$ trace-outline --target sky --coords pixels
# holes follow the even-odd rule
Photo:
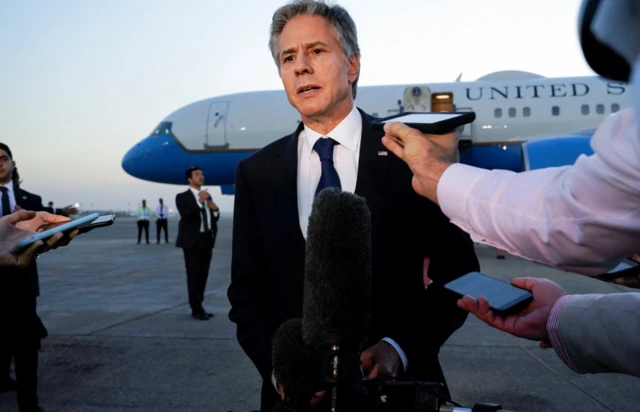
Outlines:
[[[134,209],[144,197],[153,208],[160,196],[172,208],[176,194],[187,187],[146,182],[125,174],[120,161],[129,148],[148,135],[164,116],[190,103],[213,96],[257,90],[283,89],[267,45],[270,21],[274,11],[288,1],[260,0],[233,1],[211,0],[57,0],[53,2],[0,1],[0,123],[3,133],[0,142],[9,144],[23,180],[22,187],[60,206],[79,203],[82,209]],[[581,0],[343,0],[338,3],[347,9],[356,23],[361,53],[360,86],[454,81],[462,73],[462,81],[470,81],[499,70],[523,70],[549,77],[594,75],[582,56],[577,32],[578,14]],[[221,196],[219,188],[209,189],[224,213],[232,211],[233,196]]]

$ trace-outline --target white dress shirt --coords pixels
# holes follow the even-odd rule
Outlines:
[[[339,176],[342,190],[348,192],[354,193],[356,187],[361,137],[362,133],[362,117],[355,105],[352,110],[343,121],[325,136],[333,139],[338,143],[334,147],[334,165]],[[305,240],[307,235],[308,218],[311,212],[317,186],[321,176],[321,163],[318,155],[313,149],[317,140],[324,136],[305,125],[298,138],[298,177],[297,181],[298,195],[298,205],[300,226]],[[390,338],[382,339],[392,345],[396,350],[401,358],[406,372],[408,365],[408,361],[405,354],[398,344]]]
[[[205,206],[199,200],[199,195],[198,195],[200,191],[190,186],[189,188],[191,192],[192,192],[199,207],[201,208],[205,207],[206,211],[207,211],[206,215],[208,226],[211,230],[212,226],[212,222],[211,213],[209,213],[209,211],[208,206]],[[204,223],[201,218],[200,232],[203,233],[204,231]],[[214,216],[218,217],[219,211],[215,211],[217,212],[213,212]]]
[[[167,206],[163,204],[161,206],[160,204],[156,207],[156,211],[155,213],[157,218],[162,219],[167,219],[168,215],[168,208]]]
[[[4,185],[0,185],[6,187],[8,190],[7,194],[9,199],[10,211],[8,212],[9,214],[13,212],[15,208],[16,204],[14,187],[13,185],[13,181],[11,180],[8,184]],[[3,216],[4,212],[2,209],[2,196],[5,196],[4,195],[1,191],[0,194],[0,216]]]
[[[442,210],[455,224],[470,234],[475,241],[503,249],[512,254],[537,263],[588,275],[597,275],[612,269],[622,258],[640,252],[640,134],[633,107],[608,116],[596,130],[591,141],[594,154],[590,156],[581,155],[573,166],[549,168],[520,173],[500,170],[491,171],[460,164],[451,165],[442,176],[437,189],[438,199]]]

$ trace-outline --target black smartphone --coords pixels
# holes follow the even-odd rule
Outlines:
[[[104,227],[109,226],[113,224],[116,218],[116,214],[109,214],[105,215],[102,215],[93,221],[89,223],[83,225],[78,228],[80,234],[85,233],[95,228]]]
[[[385,123],[390,122],[399,122],[427,134],[431,134],[440,135],[452,132],[457,128],[466,124],[472,123],[476,117],[475,112],[407,112],[380,119],[374,121],[370,124],[374,130],[382,131]]]
[[[488,301],[491,309],[497,314],[503,316],[519,312],[527,306],[533,300],[533,295],[528,291],[514,286],[509,283],[499,280],[479,272],[471,272],[446,284],[444,287],[460,296],[468,295],[477,300],[479,296],[484,296]]]
[[[639,282],[640,278],[640,263],[638,253],[622,260],[619,264],[608,272],[600,275],[594,276],[594,278],[607,282],[628,286],[636,288],[640,288]]]

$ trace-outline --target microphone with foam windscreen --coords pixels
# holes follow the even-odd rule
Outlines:
[[[357,195],[334,188],[327,188],[319,193],[314,200],[308,224],[306,251],[302,327],[302,336],[305,343],[311,347],[320,358],[319,372],[321,381],[332,390],[331,398],[333,411],[338,407],[336,398],[339,387],[346,405],[348,396],[357,394],[351,393],[362,381],[363,375],[360,365],[360,354],[370,335],[372,294],[371,275],[371,215],[365,199]]]
[[[304,405],[309,405],[310,401],[318,386],[317,359],[310,346],[305,343],[302,338],[302,319],[289,319],[281,324],[274,335],[272,343],[273,351],[272,359],[274,374],[277,383],[282,385],[287,398],[285,403],[305,411]]]
[[[371,217],[366,201],[360,196],[334,188],[326,188],[315,197],[308,223],[306,251],[302,328],[304,341],[312,347],[340,338],[344,349],[360,350],[368,338],[371,320]]]
[[[371,214],[363,197],[334,188],[326,188],[315,197],[308,223],[305,264],[302,319],[292,319],[283,323],[276,332],[273,341],[273,358],[274,374],[278,383],[282,384],[290,405],[305,411],[313,394],[318,391],[330,390],[326,397],[334,411],[353,404],[362,393],[358,391],[364,375],[360,367],[360,354],[369,337],[371,322]],[[339,391],[342,400],[338,403],[337,396]]]

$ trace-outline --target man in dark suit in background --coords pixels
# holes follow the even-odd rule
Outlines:
[[[38,353],[42,338],[47,337],[47,332],[36,312],[36,300],[39,295],[39,282],[36,262],[35,260],[26,268],[3,268],[0,278],[0,364],[0,388],[7,390],[16,387],[19,407],[22,412],[40,411],[37,398],[37,381]],[[9,147],[0,142],[0,211],[1,217],[21,209],[35,211],[44,211],[41,197],[21,189],[19,175]],[[11,380],[9,372],[11,357],[15,360],[17,383]],[[76,208],[68,208],[66,212],[77,212]]]
[[[51,201],[49,201],[47,206],[45,207],[43,207],[43,211],[45,211],[49,213],[55,214],[55,209],[53,206],[53,202]]]
[[[207,191],[201,189],[204,182],[204,176],[200,168],[193,167],[186,170],[186,177],[190,187],[187,191],[180,193],[176,196],[176,204],[180,217],[176,246],[183,249],[186,267],[189,302],[192,312],[192,317],[199,320],[207,320],[214,315],[206,311],[202,305],[214,246],[217,234],[217,222],[220,216],[219,209]]]
[[[289,101],[300,113],[302,121],[294,133],[271,144],[240,162],[236,174],[232,256],[232,273],[228,296],[231,304],[230,319],[237,324],[237,339],[263,378],[261,410],[268,411],[280,398],[272,371],[272,337],[282,321],[302,317],[306,227],[315,194],[325,187],[335,186],[364,197],[371,212],[372,226],[372,275],[373,297],[372,330],[368,347],[361,356],[363,370],[369,378],[403,375],[426,381],[445,382],[438,358],[439,349],[453,332],[464,323],[467,315],[456,306],[457,298],[446,293],[443,284],[480,267],[469,236],[450,223],[435,204],[417,195],[412,187],[412,173],[404,162],[386,151],[380,140],[384,134],[371,129],[372,117],[354,106],[360,67],[355,25],[344,9],[309,0],[286,5],[274,13],[271,29],[270,47]],[[433,281],[425,290],[424,267],[428,257],[428,278]]]
[[[42,208],[42,210],[46,212],[63,216],[68,217],[74,214],[78,213],[78,209],[76,207],[69,205],[61,209],[54,208],[54,204],[52,201],[48,201],[48,206]]]

